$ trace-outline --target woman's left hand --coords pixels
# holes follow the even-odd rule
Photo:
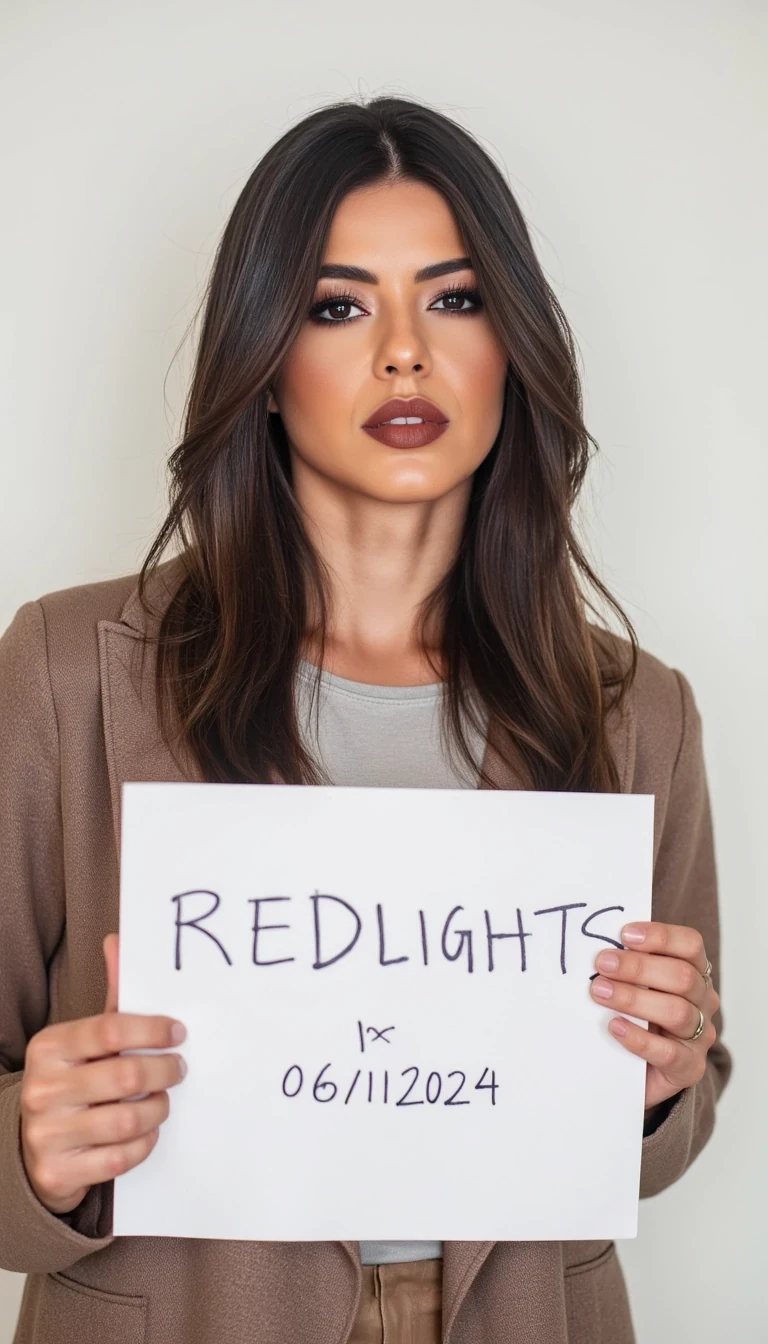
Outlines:
[[[693,928],[657,922],[630,924],[621,929],[621,941],[632,950],[605,949],[598,954],[594,963],[601,974],[591,982],[591,993],[596,1002],[649,1022],[647,1029],[618,1016],[607,1024],[615,1038],[631,1052],[647,1060],[645,1105],[646,1117],[662,1102],[701,1080],[706,1068],[706,1056],[717,1035],[711,1019],[721,1003],[709,977],[704,978],[708,960],[700,933]],[[689,1040],[700,1023],[699,1009],[704,1016],[704,1032],[695,1040]]]

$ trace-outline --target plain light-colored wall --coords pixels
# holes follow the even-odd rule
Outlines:
[[[766,285],[765,69],[768,12],[761,0],[565,0],[391,3],[385,9],[333,0],[273,5],[223,0],[5,0],[0,16],[2,356],[0,629],[21,603],[46,591],[134,570],[162,511],[165,458],[175,432],[190,358],[172,359],[198,298],[221,229],[252,167],[270,143],[302,116],[333,98],[391,92],[424,99],[467,125],[502,164],[531,226],[540,258],[575,330],[583,358],[587,423],[603,449],[584,499],[593,558],[636,624],[643,645],[688,675],[702,713],[721,879],[725,1035],[736,1065],[711,1143],[679,1184],[641,1206],[640,1237],[620,1244],[640,1344],[755,1342],[767,1339],[763,1227],[767,1082],[764,978],[768,729],[765,715],[767,446],[765,441]],[[0,1344],[11,1340],[22,1278],[0,1274]]]

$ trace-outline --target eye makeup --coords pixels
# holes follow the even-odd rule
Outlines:
[[[334,291],[325,295],[310,308],[308,317],[318,325],[331,326],[342,326],[358,319],[354,317],[346,317],[338,319],[322,316],[325,309],[334,305],[352,305],[365,308],[358,297],[349,291]],[[472,316],[483,309],[482,300],[478,290],[465,285],[457,284],[444,289],[433,298],[432,305],[452,296],[458,296],[471,300],[474,306],[469,308],[446,308],[437,310],[452,316]]]

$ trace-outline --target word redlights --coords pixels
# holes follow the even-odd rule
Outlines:
[[[550,937],[538,937],[544,920],[560,920],[559,959],[561,973],[568,973],[567,952],[573,938],[588,937],[621,949],[621,942],[590,927],[601,916],[625,910],[621,905],[597,908],[584,918],[571,913],[588,908],[585,901],[568,902],[532,911],[525,917],[520,906],[510,906],[503,916],[484,907],[469,914],[463,905],[455,905],[439,919],[418,908],[403,916],[402,910],[391,912],[388,920],[383,903],[377,903],[371,912],[362,912],[341,896],[316,891],[304,899],[280,894],[250,898],[246,903],[253,907],[250,929],[250,960],[256,968],[282,967],[297,961],[296,950],[312,952],[312,970],[324,970],[352,955],[366,958],[371,965],[386,968],[407,963],[426,967],[440,960],[456,963],[467,971],[526,970],[553,956],[552,924],[547,925]],[[230,966],[234,963],[222,939],[221,916],[215,918],[223,902],[219,894],[208,889],[193,889],[170,897],[175,907],[175,968],[183,970],[183,950],[191,937],[202,934],[213,958],[223,957]],[[277,913],[293,917],[293,922],[266,922]],[[397,925],[397,946],[386,925]],[[508,944],[511,951],[502,954],[503,945]],[[302,927],[309,917],[312,929]]]

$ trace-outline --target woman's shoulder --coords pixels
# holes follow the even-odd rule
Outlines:
[[[679,758],[684,742],[699,750],[701,743],[701,717],[689,677],[679,668],[639,645],[635,672],[620,710],[624,737],[631,762],[635,788],[640,775],[643,779],[668,775]],[[618,662],[623,669],[630,667],[632,647],[628,638],[590,624],[590,630],[601,653]]]
[[[138,596],[139,571],[103,580],[51,590],[22,604],[0,639],[0,670],[15,671],[15,680],[48,675],[54,685],[66,685],[74,694],[78,687],[84,695],[97,684],[99,664],[99,628],[102,623],[134,635],[147,628],[147,617]],[[180,568],[178,556],[157,566],[147,584],[147,599],[162,608],[162,594],[171,592],[178,581]]]
[[[100,621],[118,622],[123,620],[139,629],[144,623],[138,619],[141,609],[138,597],[139,571],[99,581],[75,585],[47,592],[37,599],[47,624],[73,629],[93,628]],[[166,591],[168,595],[180,576],[181,562],[177,556],[156,566],[149,576],[146,591],[148,599],[153,602]]]
[[[79,584],[45,592],[35,600],[41,609],[46,628],[57,627],[73,631],[94,626],[99,620],[118,621],[126,602],[138,583],[138,573],[128,573],[109,579]]]
[[[685,691],[691,689],[687,676],[677,667],[665,661],[643,646],[638,646],[636,669],[631,688],[638,708],[661,717],[668,715],[679,718]],[[605,664],[606,658],[626,670],[631,662],[631,646],[629,638],[589,622],[588,626],[594,641],[600,663]]]

